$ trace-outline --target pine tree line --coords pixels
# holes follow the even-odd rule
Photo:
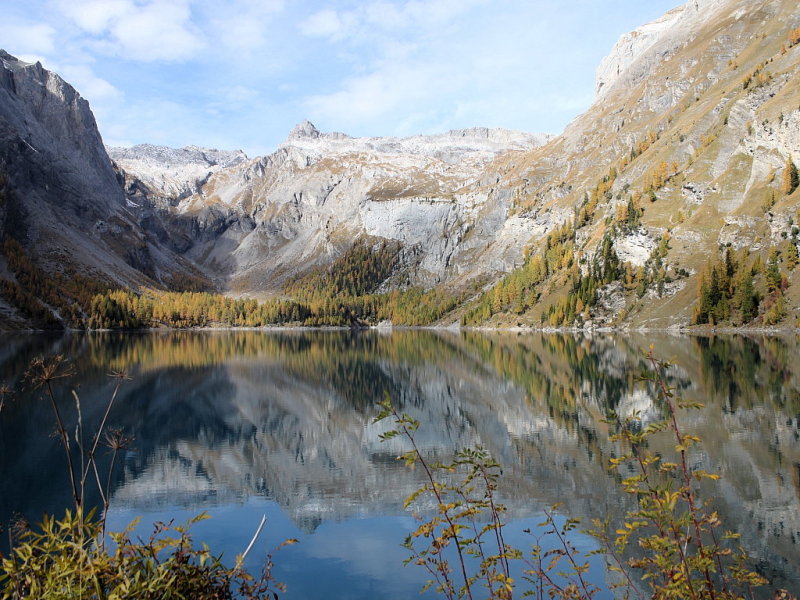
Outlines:
[[[727,248],[722,259],[718,259],[707,265],[698,282],[697,302],[694,311],[693,323],[714,325],[727,324],[735,326],[753,324],[774,325],[780,322],[786,315],[785,291],[788,287],[788,279],[781,267],[783,263],[788,270],[793,270],[799,261],[797,247],[793,240],[789,240],[781,248],[771,247],[765,266],[759,254],[752,258],[746,249],[737,255]]]

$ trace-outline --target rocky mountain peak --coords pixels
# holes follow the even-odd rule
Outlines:
[[[150,144],[139,144],[129,147],[107,147],[109,154],[115,161],[137,161],[165,166],[178,167],[189,165],[200,165],[206,167],[228,167],[237,165],[248,160],[247,155],[240,150],[232,151],[213,149],[192,145],[179,148],[174,148]]]
[[[287,141],[291,140],[308,139],[306,138],[315,139],[320,138],[320,133],[313,123],[308,120],[305,120],[295,126],[289,134]]]
[[[0,103],[6,111],[0,111],[0,116],[6,113],[9,126],[17,130],[29,130],[29,137],[25,140],[35,148],[50,146],[55,139],[59,143],[70,142],[78,152],[95,154],[94,158],[101,160],[105,154],[95,120],[88,103],[76,90],[56,73],[46,70],[39,62],[29,63],[21,60],[0,49]],[[71,108],[65,117],[63,110],[65,105]],[[22,110],[15,110],[17,104]],[[27,111],[26,117],[20,118]]]
[[[133,286],[149,279],[150,285],[163,274],[170,277],[182,260],[157,243],[135,222],[126,207],[126,196],[104,146],[89,104],[71,85],[39,63],[28,63],[0,50],[0,174],[6,182],[4,196],[0,205],[0,238],[13,237],[36,264],[47,272],[59,273],[69,269],[93,275],[118,285]]]
[[[646,55],[651,55],[656,59],[663,59],[670,54],[670,39],[676,44],[685,43],[689,32],[711,19],[721,7],[737,2],[737,0],[690,0],[685,4],[675,8],[656,19],[622,35],[609,54],[601,62],[596,71],[596,83],[595,92],[598,97],[605,95],[619,79],[624,79],[630,68]]]
[[[321,132],[308,120],[296,125],[280,148],[298,150],[311,161],[326,156],[349,154],[389,155],[396,156],[400,155],[430,157],[449,163],[458,163],[467,158],[478,163],[486,163],[497,155],[510,150],[524,151],[546,144],[553,136],[549,134],[524,132],[497,128],[477,127],[449,131],[444,133],[401,137],[384,136],[372,137],[353,137],[340,132]]]

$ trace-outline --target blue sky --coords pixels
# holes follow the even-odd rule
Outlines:
[[[557,133],[593,101],[595,67],[621,35],[679,5],[682,0],[331,0],[2,0],[0,47],[25,60],[38,60],[73,84],[90,102],[107,145],[128,145],[145,142],[175,146],[194,144],[225,149],[242,149],[252,156],[272,151],[294,125],[307,117],[322,131],[341,131],[356,136],[430,134],[456,128],[484,126]]]

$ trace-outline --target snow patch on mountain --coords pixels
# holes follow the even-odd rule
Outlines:
[[[321,133],[311,122],[306,120],[295,127],[280,148],[297,148],[313,158],[345,154],[366,154],[411,155],[435,158],[450,164],[466,161],[477,163],[487,162],[500,153],[508,151],[526,151],[545,144],[555,136],[544,133],[529,133],[499,128],[476,127],[449,131],[445,133],[432,135],[418,135],[404,138],[392,137],[371,137],[355,138],[339,132]]]
[[[133,174],[145,185],[158,195],[178,199],[186,197],[197,192],[212,173],[244,163],[249,159],[242,151],[228,151],[204,148],[192,145],[178,149],[148,144],[141,144],[129,148],[115,147],[107,147],[108,155],[128,174]]]

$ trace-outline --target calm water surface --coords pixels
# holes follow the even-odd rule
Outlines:
[[[263,514],[268,525],[247,560],[256,571],[263,557],[287,537],[301,542],[275,553],[275,575],[289,586],[284,598],[415,598],[425,576],[413,568],[400,566],[407,552],[398,544],[415,525],[401,501],[420,483],[420,472],[406,469],[395,458],[403,446],[378,441],[385,426],[373,423],[376,402],[388,392],[396,404],[423,421],[417,440],[427,455],[444,459],[457,448],[483,444],[504,466],[502,496],[509,509],[509,540],[523,549],[532,541],[522,530],[541,520],[542,510],[558,502],[561,516],[620,519],[630,506],[606,466],[615,451],[602,420],[610,409],[627,416],[637,410],[645,421],[660,418],[652,392],[637,376],[647,367],[642,355],[652,343],[658,358],[671,360],[670,381],[686,399],[702,401],[706,407],[682,417],[684,427],[704,439],[703,451],[692,455],[693,465],[723,476],[706,494],[713,495],[724,522],[742,533],[742,542],[761,570],[778,585],[800,591],[800,429],[800,347],[795,338],[725,337],[520,335],[400,331],[392,332],[195,332],[5,336],[0,347],[0,380],[16,390],[15,400],[0,412],[0,524],[21,513],[34,522],[44,511],[60,513],[70,500],[64,458],[54,437],[50,405],[21,377],[33,356],[63,353],[75,364],[76,375],[56,388],[65,413],[71,409],[70,389],[79,391],[86,424],[98,423],[114,385],[107,373],[124,368],[134,378],[123,385],[109,422],[136,437],[114,479],[110,528],[119,530],[139,514],[144,522],[188,518],[204,510],[213,517],[195,527],[196,536],[231,558],[245,548]],[[606,576],[597,564],[591,576],[602,585]],[[653,444],[668,453],[673,443],[666,438]],[[578,545],[590,549],[591,541],[578,537]]]

